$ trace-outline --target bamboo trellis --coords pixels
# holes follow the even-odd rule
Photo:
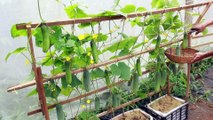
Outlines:
[[[53,108],[57,105],[55,104],[48,106],[46,104],[46,100],[45,96],[43,83],[45,82],[65,76],[65,72],[51,77],[46,78],[42,78],[42,72],[40,68],[36,66],[36,61],[35,56],[32,39],[32,35],[31,30],[36,27],[40,25],[40,23],[34,23],[32,24],[19,24],[16,26],[18,30],[23,29],[27,29],[28,37],[28,41],[30,46],[30,50],[32,61],[32,68],[35,74],[35,80],[32,81],[27,83],[8,88],[8,92],[9,92],[25,88],[31,86],[36,85],[37,87],[40,105],[41,105],[41,108],[28,113],[28,115],[31,115],[40,112],[42,112],[46,119],[46,120],[50,120],[49,115],[48,109]],[[206,6],[206,7],[202,13],[198,18],[196,22],[197,23],[199,23],[202,18],[208,10],[213,2],[213,1],[210,1],[206,2],[178,7],[164,9],[147,12],[129,14],[126,16],[121,15],[105,16],[102,17],[90,18],[74,19],[61,21],[51,22],[44,23],[48,26],[57,26],[74,24],[85,23],[96,22],[100,22],[110,20],[114,20],[132,18],[149,15],[158,14],[175,11],[179,11],[189,9],[196,8],[194,7]],[[91,69],[114,63],[119,61],[128,59],[154,50],[154,48],[150,48],[145,50],[133,53],[134,54],[124,56],[114,59],[110,60],[100,63],[89,66],[87,69]],[[109,86],[106,86],[76,97],[63,101],[62,101],[58,103],[64,104],[69,103],[87,96],[94,94],[98,92],[103,91],[111,87],[124,83],[122,80],[118,82]],[[161,45],[161,47],[165,47],[172,44],[182,41],[181,39]],[[81,68],[76,70],[72,71],[73,75],[84,71],[86,69],[82,68]],[[124,104],[127,105],[137,102],[136,101],[142,100],[140,99],[135,99],[135,101]],[[150,72],[148,71],[144,71],[144,74]],[[149,93],[150,96],[154,94],[155,93]],[[202,37],[204,36],[197,36],[197,38]],[[100,113],[99,116],[101,116]],[[213,34],[208,34],[211,35]]]

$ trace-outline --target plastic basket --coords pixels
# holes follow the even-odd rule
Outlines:
[[[147,113],[143,111],[140,109],[134,109],[129,111],[128,111],[118,115],[112,118],[111,120],[117,120],[122,116],[132,112],[137,111],[141,112],[142,114],[148,118],[150,119],[148,120],[153,120],[153,117]]]
[[[151,115],[153,116],[154,120],[187,120],[188,116],[188,102],[186,102],[184,101],[186,100],[179,99],[181,98],[173,97],[174,98],[182,102],[184,102],[182,105],[179,106],[173,109],[169,112],[165,113],[163,113],[159,111],[155,110],[149,106],[152,104],[152,103],[166,96],[163,96],[155,100],[147,105],[147,112]]]

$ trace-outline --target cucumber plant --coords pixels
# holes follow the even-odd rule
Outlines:
[[[167,77],[173,78],[173,82],[180,86],[184,84],[183,75],[178,77],[182,77],[182,83],[177,83],[177,79],[175,75],[179,73],[175,65],[169,65],[172,69],[170,70],[166,64],[166,60],[164,54],[164,49],[160,47],[160,45],[176,38],[183,33],[183,24],[179,15],[174,12],[170,12],[166,13],[146,16],[143,21],[141,16],[134,19],[129,19],[125,21],[132,25],[132,28],[139,27],[143,33],[138,35],[129,35],[124,32],[124,25],[120,32],[120,26],[118,26],[116,22],[109,21],[109,32],[105,33],[100,30],[96,34],[94,29],[96,25],[101,25],[98,22],[82,23],[77,26],[79,29],[83,29],[83,31],[91,30],[91,31],[77,35],[74,31],[78,28],[73,27],[71,33],[61,26],[49,26],[45,25],[43,19],[41,25],[33,30],[32,32],[35,39],[35,45],[42,50],[45,55],[45,57],[36,64],[51,68],[50,74],[53,75],[61,74],[63,71],[66,75],[60,79],[60,82],[52,81],[45,84],[45,93],[47,97],[55,100],[55,103],[58,103],[58,98],[60,94],[68,97],[75,90],[84,90],[89,93],[94,79],[103,79],[108,87],[119,79],[129,81],[131,85],[132,94],[136,95],[143,96],[139,91],[142,89],[140,85],[140,79],[142,76],[142,62],[143,56],[136,58],[136,64],[133,65],[130,61],[124,62],[118,62],[110,65],[108,69],[98,68],[89,71],[88,69],[84,71],[82,76],[72,74],[72,70],[82,68],[86,68],[91,65],[97,64],[101,61],[100,56],[105,56],[110,59],[115,59],[132,53],[140,48],[143,50],[151,46],[155,46],[155,49],[149,53],[148,63],[152,63],[151,67],[156,69],[155,71],[150,73],[149,76],[150,81],[152,81],[152,85],[144,91],[145,93],[152,90],[159,91],[161,87],[165,86]],[[90,17],[111,16],[119,13],[125,16],[127,14],[134,12],[142,12],[147,10],[143,6],[138,7],[132,4],[126,5],[123,7],[117,4],[119,0],[116,3],[114,10],[118,12],[109,10],[95,14],[90,14],[83,10],[81,5],[76,3],[73,0],[71,5],[65,5],[65,11],[68,17],[72,19],[79,18]],[[171,7],[178,5],[178,0],[166,0],[164,1],[152,0],[151,5],[153,9],[159,9]],[[110,99],[113,107],[120,105],[121,99],[120,93],[115,87],[110,90],[111,95]],[[24,54],[28,51],[28,46],[19,48],[9,53],[5,59],[7,60],[12,54]],[[27,32],[24,30],[17,30],[13,25],[11,32],[12,37],[26,36]],[[62,111],[62,108],[59,104],[57,108],[58,117],[64,119],[64,115]],[[100,110],[100,101],[99,97],[95,97],[95,107]],[[86,115],[83,113],[78,117],[83,119]],[[112,30],[112,24],[114,24],[115,30]],[[143,35],[143,40],[140,42],[141,35]],[[112,55],[108,57],[109,52]],[[171,70],[173,73],[169,76]],[[115,33],[115,37],[111,36]],[[131,74],[131,70],[135,71]]]

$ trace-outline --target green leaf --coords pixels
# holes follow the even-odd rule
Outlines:
[[[13,25],[11,28],[11,36],[14,38],[22,36],[27,36],[27,31],[25,30],[17,30],[16,25]]]
[[[183,24],[181,20],[180,20],[178,15],[177,15],[173,17],[173,23],[171,28],[173,29],[177,29],[182,27]]]
[[[73,75],[72,77],[72,81],[71,85],[73,88],[78,86],[82,84],[82,82],[78,79],[76,75]]]
[[[55,44],[56,41],[58,41],[62,34],[62,27],[60,26],[52,26],[48,28],[50,29],[50,37],[51,45]]]
[[[104,52],[109,51],[113,53],[114,52],[121,49],[128,49],[132,47],[136,41],[137,39],[137,37],[136,37],[131,36],[123,40],[119,40],[121,41],[115,43],[109,47],[105,48],[102,52]]]
[[[77,120],[101,120],[97,117],[95,117],[97,116],[93,113],[85,111],[81,112],[77,117]]]
[[[144,31],[145,34],[148,39],[151,39],[155,37],[159,34],[160,31],[158,26],[150,25],[146,27]]]
[[[129,4],[119,10],[122,12],[125,13],[131,13],[136,11],[136,6],[132,4]]]
[[[69,18],[81,18],[89,16],[81,9],[80,9],[78,4],[76,4],[69,6],[65,7],[65,11]]]
[[[123,62],[119,62],[118,65],[119,68],[121,73],[120,76],[120,78],[125,80],[129,80],[131,76],[130,67],[128,66]]]
[[[116,64],[112,64],[110,67],[110,68],[112,75],[120,75],[121,73],[117,65]]]
[[[136,11],[138,12],[142,12],[148,10],[144,7],[138,7]]]
[[[46,58],[42,59],[42,65],[47,66],[49,66],[53,64],[52,57],[55,53],[55,50],[51,52],[47,52],[45,57]]]
[[[30,93],[27,94],[27,97],[33,96],[33,95],[37,94],[37,89],[33,89]]]
[[[5,58],[5,61],[7,61],[10,56],[14,54],[19,54],[24,52],[28,50],[27,49],[26,47],[21,47],[19,48],[18,48],[15,50],[11,52],[9,52]]]
[[[116,15],[118,13],[114,11],[112,11],[107,10],[103,12],[96,15],[96,17],[110,16]]]
[[[53,68],[55,69],[51,70],[51,74],[54,75],[58,74],[63,72],[63,69],[60,67],[56,67],[58,68]]]
[[[88,23],[82,23],[77,26],[82,29],[83,28],[89,27],[93,26],[97,24],[97,22],[92,22]]]
[[[113,76],[114,75],[118,76],[122,79],[125,80],[129,80],[131,76],[130,69],[129,65],[128,67],[124,62],[119,62],[118,65],[114,64],[110,66],[110,68]]]
[[[153,7],[151,8],[158,8],[156,9],[162,8],[166,5],[166,1],[164,0],[152,0],[151,6]]]
[[[73,88],[68,86],[69,87],[63,88],[62,86],[61,90],[61,94],[65,96],[69,96],[73,90]]]
[[[99,33],[101,34],[98,34],[97,40],[94,41],[98,42],[102,42],[107,40],[108,38],[109,37],[105,34]]]
[[[100,78],[104,78],[105,73],[104,72],[102,69],[98,68],[94,70],[93,70],[90,72],[91,76],[93,79]]]

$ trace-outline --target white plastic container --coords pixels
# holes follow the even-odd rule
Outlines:
[[[112,120],[116,120],[122,116],[126,114],[127,116],[127,114],[135,111],[139,111],[145,116],[148,118],[150,119],[148,120],[153,120],[153,117],[147,113],[143,111],[140,109],[135,109],[133,110],[127,111],[116,116],[111,119]]]
[[[183,103],[184,104],[182,104],[179,106],[175,108],[174,108],[168,112],[166,113],[164,113],[160,111],[154,109],[150,107],[150,105],[160,99],[164,98],[166,95],[163,96],[153,101],[147,105],[147,107],[149,110],[149,114],[151,114],[155,119],[155,116],[157,120],[162,120],[160,119],[169,120],[183,120],[187,119],[188,109],[188,102],[185,102],[185,100],[172,96],[170,96],[177,100]]]

